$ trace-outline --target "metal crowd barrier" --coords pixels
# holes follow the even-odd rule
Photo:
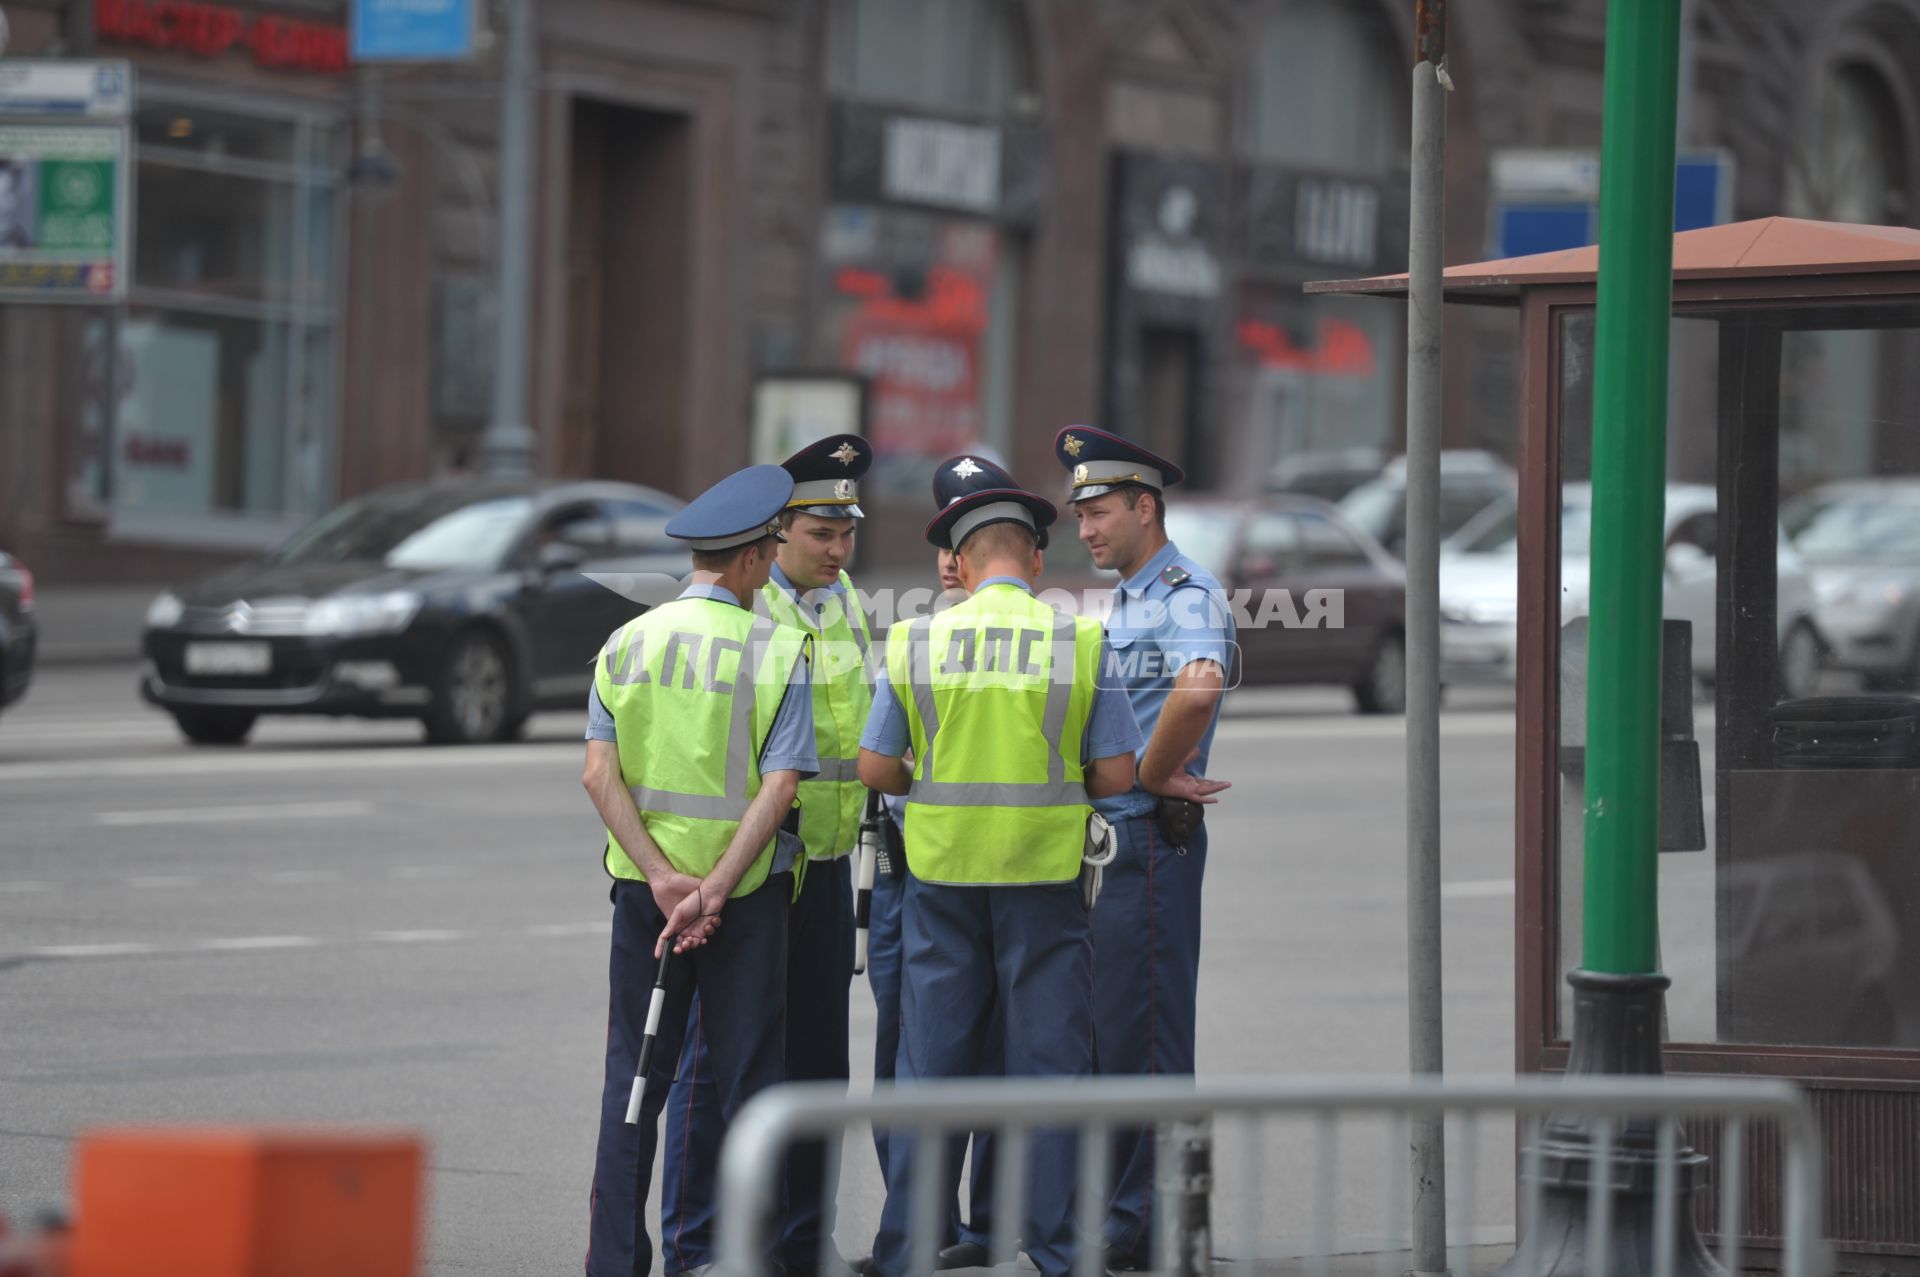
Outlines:
[[[1585,1176],[1572,1183],[1587,1190],[1584,1273],[1641,1272],[1639,1260],[1611,1255],[1615,1200],[1629,1191],[1614,1171],[1627,1123],[1654,1123],[1652,1277],[1687,1273],[1679,1176],[1683,1121],[1718,1123],[1717,1146],[1707,1147],[1719,1210],[1691,1209],[1718,1238],[1718,1260],[1729,1275],[1741,1272],[1749,1169],[1762,1191],[1777,1170],[1778,1266],[1783,1277],[1827,1277],[1821,1215],[1823,1176],[1818,1125],[1802,1092],[1783,1081],[1660,1077],[1207,1081],[1136,1078],[978,1080],[884,1086],[861,1098],[832,1083],[788,1084],[761,1093],[742,1110],[726,1138],[719,1172],[717,1277],[766,1275],[783,1152],[798,1140],[823,1138],[837,1166],[842,1143],[871,1157],[864,1126],[915,1136],[914,1184],[935,1182],[950,1136],[982,1131],[995,1135],[992,1263],[1012,1261],[1018,1252],[1031,1132],[1071,1129],[1079,1134],[1078,1235],[1101,1237],[1115,1129],[1147,1126],[1158,1131],[1156,1270],[1202,1274],[1223,1258],[1243,1277],[1256,1265],[1311,1277],[1331,1277],[1335,1255],[1345,1255],[1340,1272],[1401,1277],[1408,1226],[1408,1122],[1437,1115],[1448,1122],[1450,1277],[1481,1277],[1500,1265],[1506,1277],[1571,1271],[1557,1241],[1540,1239],[1544,1194],[1540,1144],[1548,1119],[1586,1118],[1593,1151]],[[909,1271],[891,1277],[931,1274],[949,1204],[921,1191],[912,1200]],[[1516,1195],[1502,1159],[1481,1159],[1483,1123],[1509,1117],[1495,1138],[1517,1147],[1518,1215],[1512,1232],[1479,1226],[1477,1195],[1503,1211]],[[1378,1201],[1379,1234],[1342,1233],[1335,1206],[1343,1168],[1352,1173],[1347,1196]],[[1341,1131],[1366,1122],[1381,1139],[1365,1157],[1341,1154]],[[1074,1277],[1100,1277],[1103,1253],[1099,1244],[1078,1246]],[[1469,1248],[1511,1241],[1514,1251],[1476,1269]],[[833,1272],[832,1237],[824,1237],[819,1272]],[[1231,1220],[1226,1230],[1208,1226],[1214,1213]],[[864,1249],[864,1238],[846,1237],[849,1251]],[[1276,1240],[1275,1220],[1295,1231]],[[1292,1163],[1271,1177],[1268,1162]]]

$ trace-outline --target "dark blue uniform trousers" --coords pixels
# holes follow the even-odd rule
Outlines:
[[[783,1076],[785,1080],[846,1080],[849,1075],[849,1011],[854,939],[850,856],[811,863],[789,916],[785,973],[788,1014]],[[668,1102],[662,1192],[662,1242],[665,1270],[676,1273],[713,1260],[719,1153],[726,1124],[705,1042],[704,999],[699,999]],[[787,1204],[776,1253],[790,1274],[815,1269],[822,1235],[831,1235],[837,1183],[827,1183],[824,1144],[815,1140],[797,1146],[787,1163]]]
[[[928,884],[908,877],[903,912],[904,972],[897,1077],[902,1080],[977,1076],[996,1003],[1004,1013],[1003,1069],[1008,1076],[1088,1076],[1092,1066],[1092,956],[1090,922],[1077,882],[1045,886],[965,887]],[[1065,1277],[1074,1254],[1072,1212],[1078,1143],[1070,1131],[1042,1131],[1033,1136],[1028,1214],[1022,1233],[1027,1253],[1045,1277]],[[888,1191],[875,1244],[874,1265],[889,1277],[903,1277],[909,1261],[915,1139],[898,1133],[888,1141]],[[957,1192],[957,1166],[949,1161],[941,1184],[920,1187],[952,1201]]]
[[[624,1120],[656,971],[653,947],[665,923],[646,883],[622,881],[615,884],[610,965],[610,1004],[601,1117],[590,1211],[587,1277],[648,1277],[654,1252],[644,1217],[658,1135],[658,1121],[683,1045],[690,1005],[697,989],[705,1012],[702,1022],[721,1119],[729,1121],[751,1095],[781,1080],[786,1023],[784,985],[790,874],[772,875],[761,888],[724,904],[721,925],[707,945],[672,958],[662,1016],[638,1125]]]
[[[1208,840],[1204,824],[1183,851],[1165,843],[1151,815],[1114,822],[1119,841],[1116,859],[1105,871],[1103,889],[1093,914],[1095,962],[1097,1064],[1100,1074],[1190,1075],[1194,1072],[1197,986],[1201,925],[1201,892]],[[1115,1133],[1115,1189],[1108,1214],[1106,1241],[1131,1259],[1144,1263],[1153,1257],[1154,1142],[1151,1128],[1126,1128]]]
[[[902,932],[906,871],[902,866],[892,875],[876,875],[870,909],[868,972],[877,1012],[874,1072],[876,1082],[894,1081],[900,1041],[900,1003],[903,953]],[[967,1216],[962,1220],[957,1202],[951,1210],[942,1246],[958,1241],[990,1245],[994,1188],[992,1136],[981,1131],[972,1136],[973,1152]],[[982,1056],[981,1075],[1000,1075],[1003,1025],[997,1002]],[[872,1133],[883,1179],[890,1184],[889,1130],[878,1125]],[[956,1167],[965,1154],[965,1140],[957,1140],[953,1157]]]

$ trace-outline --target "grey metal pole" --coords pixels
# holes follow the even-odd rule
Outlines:
[[[520,478],[530,473],[535,437],[528,423],[528,377],[532,218],[531,195],[534,178],[533,134],[535,27],[533,0],[504,0],[507,27],[502,73],[499,156],[498,274],[494,384],[491,417],[480,441],[483,469],[490,475]]]
[[[1442,944],[1440,897],[1440,841],[1438,521],[1442,374],[1442,258],[1445,97],[1445,0],[1417,0],[1417,61],[1413,70],[1407,376],[1407,477],[1406,636],[1407,672],[1407,878],[1410,1070],[1414,1075],[1443,1073]],[[1412,1241],[1411,1270],[1415,1275],[1447,1272],[1444,1117],[1422,1113],[1411,1120]]]

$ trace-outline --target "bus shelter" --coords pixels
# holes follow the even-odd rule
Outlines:
[[[1675,235],[1664,564],[1659,943],[1669,990],[1664,1057],[1667,1072],[1789,1078],[1807,1087],[1825,1130],[1828,1228],[1850,1270],[1920,1270],[1920,231],[1773,217]],[[1524,1073],[1565,1069],[1573,1014],[1565,977],[1580,958],[1585,668],[1587,596],[1597,248],[1451,267],[1444,281],[1449,302],[1515,308],[1521,341],[1517,511],[1464,533],[1442,554],[1443,678],[1490,673],[1472,663],[1510,661],[1516,685],[1516,1066]],[[1498,573],[1501,554],[1511,559],[1517,590],[1508,608],[1480,593],[1470,605],[1450,606],[1449,577]],[[1753,1174],[1744,1227],[1752,1255],[1777,1238],[1777,1183]],[[1405,296],[1406,276],[1311,284],[1311,292]],[[1757,1131],[1746,1149],[1760,1172],[1777,1171],[1777,1155]],[[1716,1132],[1692,1129],[1693,1147],[1712,1153]]]

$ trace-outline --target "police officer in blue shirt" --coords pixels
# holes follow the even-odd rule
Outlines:
[[[792,820],[798,782],[819,772],[808,675],[803,636],[789,632],[778,642],[764,641],[777,627],[695,602],[746,610],[768,578],[780,532],[777,517],[792,491],[792,478],[777,466],[759,466],[734,474],[698,497],[667,524],[667,534],[690,544],[695,572],[672,608],[676,631],[667,643],[637,644],[631,631],[654,618],[637,619],[610,640],[590,698],[584,785],[610,836],[605,860],[614,882],[605,1073],[590,1215],[587,1277],[646,1277],[654,1254],[644,1219],[661,1111],[683,1043],[691,1001],[697,988],[722,1117],[729,1121],[749,1096],[782,1080],[785,1031],[785,956],[794,859],[802,847]],[[677,814],[674,786],[644,773],[651,759],[672,752],[639,746],[683,732],[683,723],[720,721],[726,736],[701,753],[729,772],[722,799],[699,799]],[[758,792],[739,795],[740,816],[712,867],[695,866],[669,832],[702,825],[707,842],[715,841],[715,819],[686,817],[733,799],[732,756],[744,752],[758,769]],[[638,1123],[625,1122],[659,956],[667,943],[688,957],[671,965],[650,1076],[645,1079]],[[711,643],[705,687],[694,677],[694,652],[703,633],[745,631],[752,626],[748,642]],[[762,690],[751,670],[776,670],[791,661],[770,722],[760,708],[778,689]],[[719,716],[690,699],[723,695],[749,701]],[[762,737],[757,757],[736,734],[740,723]],[[739,654],[740,672],[720,665],[722,646]],[[686,670],[685,680],[670,675],[677,645]],[[749,890],[739,889],[764,865],[765,881]],[[610,706],[601,686],[618,693]]]
[[[824,771],[816,783],[801,786],[802,834],[809,860],[790,914],[787,965],[788,1017],[785,1081],[847,1080],[850,1070],[849,1015],[854,956],[854,924],[850,853],[857,839],[860,804],[851,772],[868,707],[868,629],[845,565],[853,553],[860,519],[859,483],[872,465],[872,447],[865,439],[844,433],[814,441],[780,463],[795,482],[780,519],[785,535],[771,568],[770,581],[751,603],[760,614],[803,630],[812,638],[816,742]],[[699,1029],[702,1008],[696,999],[691,1029],[667,1109],[661,1209],[664,1261],[668,1277],[675,1277],[712,1261],[721,1127],[714,1082]],[[787,1206],[776,1254],[788,1277],[814,1277],[822,1250],[822,1235],[833,1232],[837,1158],[828,1158],[823,1141],[807,1141],[795,1147],[786,1166]]]
[[[907,871],[901,827],[905,799],[890,794],[884,797],[889,818],[890,872],[876,875],[871,899],[868,973],[877,1012],[874,1072],[877,1083],[895,1080],[900,1038],[900,1002],[902,975],[902,917]],[[963,1217],[956,1202],[951,1208],[935,1267],[942,1269],[986,1266],[989,1256],[994,1190],[993,1137],[984,1131],[973,1134],[967,1210]],[[1017,482],[998,462],[979,452],[946,459],[935,471],[932,486],[936,512],[978,491],[1018,488]],[[941,589],[939,607],[967,598],[950,537],[938,529],[928,537],[936,544],[936,569]],[[1003,1027],[996,1009],[981,1048],[980,1075],[999,1075]],[[876,1126],[873,1134],[884,1181],[891,1187],[890,1131]],[[966,1140],[956,1140],[952,1156],[955,1169],[964,1158]],[[1047,529],[1038,529],[1039,549],[1046,548]]]
[[[1233,650],[1233,625],[1223,588],[1207,569],[1179,552],[1166,535],[1164,490],[1185,477],[1173,463],[1106,431],[1074,425],[1056,435],[1056,457],[1070,474],[1069,501],[1095,565],[1121,574],[1108,627],[1109,655],[1103,685],[1124,686],[1147,744],[1131,791],[1095,803],[1116,829],[1118,849],[1094,915],[1097,1062],[1101,1074],[1185,1075],[1194,1073],[1197,982],[1207,832],[1200,815],[1228,783],[1203,779]],[[1116,1133],[1115,1187],[1106,1222],[1107,1267],[1119,1271],[1147,1269],[1153,1260],[1153,1134],[1138,1128]]]
[[[970,1075],[980,1063],[981,1032],[998,1004],[1004,1025],[1003,1064],[1008,1076],[1078,1076],[1092,1071],[1089,915],[1077,881],[1026,880],[1027,856],[1058,858],[1059,847],[1009,847],[986,840],[962,853],[944,838],[917,845],[913,811],[921,783],[903,758],[911,743],[913,725],[890,675],[883,671],[875,683],[872,715],[861,743],[860,776],[884,793],[909,794],[908,853],[966,858],[977,854],[1020,867],[1004,887],[957,873],[951,882],[915,863],[906,884],[899,1080]],[[1017,488],[989,488],[948,503],[927,530],[930,543],[953,545],[972,606],[995,588],[1031,593],[1040,568],[1039,534],[1057,515],[1050,502]],[[1057,1133],[1036,1135],[1023,1241],[1043,1277],[1065,1277],[1073,1261],[1072,1200],[1075,1180],[1071,1137]],[[1126,696],[1093,678],[1080,745],[1086,795],[1117,793],[1125,786],[1140,739]],[[909,1202],[917,1192],[950,1201],[957,1191],[956,1167],[946,1162],[937,1185],[910,1185],[914,1140],[898,1134],[889,1143],[889,1189],[869,1271],[878,1277],[904,1277],[909,1254]],[[960,722],[975,703],[957,695],[944,703],[944,729],[968,740]],[[942,463],[963,479],[980,473],[979,462],[962,456]],[[904,652],[913,668],[911,638],[889,637],[889,653]],[[932,700],[931,687],[917,685],[907,694]],[[1025,613],[1029,604],[1009,594],[1007,606]],[[1106,650],[1102,641],[1093,652],[1095,672]],[[943,757],[951,767],[959,748]],[[938,811],[941,798],[924,800]]]

